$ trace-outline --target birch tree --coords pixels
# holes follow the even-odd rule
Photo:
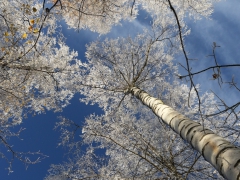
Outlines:
[[[221,138],[216,133],[224,122],[224,116],[219,116],[216,122],[213,118],[205,119],[204,128],[200,123],[204,117],[199,114],[197,95],[191,91],[192,98],[188,105],[187,99],[189,89],[178,83],[172,75],[177,72],[177,68],[173,65],[172,58],[178,52],[179,42],[172,28],[168,28],[168,19],[163,17],[161,23],[154,27],[153,31],[140,35],[134,39],[129,38],[125,39],[106,40],[102,43],[96,41],[87,47],[86,57],[89,61],[85,64],[86,68],[79,83],[79,92],[86,96],[80,100],[87,103],[98,104],[104,111],[104,117],[92,116],[86,120],[86,124],[83,128],[83,142],[90,146],[85,155],[80,154],[78,159],[64,165],[53,166],[47,179],[52,179],[56,177],[76,179],[80,178],[105,179],[129,179],[133,178],[142,179],[153,179],[168,177],[197,179],[201,178],[220,179],[219,174],[204,161],[205,158],[223,177],[230,179],[237,179],[239,174],[238,157],[239,150],[235,145],[239,144],[238,136],[234,134],[225,138]],[[216,104],[211,93],[201,94],[201,100],[203,104],[202,113],[206,114],[217,112]],[[106,148],[107,163],[100,165],[96,162],[102,161],[96,158],[95,149]],[[63,130],[63,144],[68,144],[71,132]],[[161,120],[178,134],[165,130],[161,124]],[[73,125],[77,129],[81,127],[63,120],[60,125]],[[88,157],[85,166],[82,160],[86,156]],[[148,107],[154,112],[149,116]],[[77,147],[75,143],[71,143],[70,147]],[[154,113],[160,119],[152,118]],[[186,148],[188,143],[194,149]],[[218,132],[224,136],[226,132]],[[171,108],[178,109],[178,113]],[[168,138],[169,142],[162,142]],[[193,157],[186,157],[192,153]],[[182,116],[179,112],[189,117]],[[176,142],[171,138],[176,137]],[[151,92],[152,96],[145,92]],[[180,142],[180,137],[184,140]]]
[[[228,141],[221,137],[217,135],[212,131],[203,128],[203,126],[187,118],[181,114],[177,112],[170,107],[165,105],[161,100],[151,97],[150,95],[135,87],[131,89],[132,94],[141,100],[144,104],[149,106],[153,111],[156,114],[167,124],[185,140],[189,142],[192,146],[202,154],[204,158],[214,166],[219,172],[224,177],[228,179],[239,179],[239,165],[240,149],[235,146]]]
[[[77,179],[89,178],[90,179],[148,179],[171,178],[185,179],[186,177],[190,179],[221,179],[221,176],[196,152],[176,134],[172,130],[162,123],[148,108],[143,106],[135,111],[118,108],[114,115],[92,116],[88,117],[82,128],[69,120],[62,118],[58,125],[62,131],[62,145],[68,146],[71,152],[75,152],[72,161],[59,165],[51,165],[50,174],[46,179],[62,178]],[[179,91],[171,93],[180,95],[184,94],[187,96],[189,89],[185,86],[177,86]],[[71,138],[75,135],[82,135],[83,142],[73,142]],[[165,101],[177,104],[178,100],[173,101],[170,96],[165,95]],[[81,148],[81,144],[88,145],[87,152],[83,154],[84,150]],[[105,147],[107,156],[103,158],[100,153]],[[83,127],[83,134],[76,131],[78,128],[79,132]],[[210,93],[206,98],[211,99]]]
[[[155,66],[150,70],[148,68],[151,63],[151,57],[156,57],[156,54],[151,54],[154,50],[154,44],[149,43],[147,47],[151,47],[145,51],[144,57],[146,57],[145,61],[143,61],[139,68],[138,67],[135,74],[133,69],[131,72],[129,69],[129,64],[119,69],[120,64],[115,62],[128,59],[112,49],[111,52],[115,52],[111,57],[112,63],[111,61],[113,71],[104,69],[104,72],[110,72],[110,77],[114,78],[115,84],[119,78],[114,77],[115,72],[123,80],[118,85],[123,86],[122,91],[126,92],[120,102],[124,106],[128,108],[134,108],[135,105],[128,103],[124,104],[124,100],[126,100],[126,93],[130,93],[141,100],[141,102],[151,108],[155,114],[159,117],[184,139],[189,142],[192,146],[202,154],[205,159],[209,162],[227,179],[238,179],[239,174],[238,159],[239,149],[228,141],[216,135],[212,131],[203,128],[200,124],[192,121],[181,115],[167,106],[159,104],[163,104],[161,100],[154,99],[144,92],[142,93],[142,89],[148,89],[164,93],[164,91],[158,91],[154,88],[161,83],[156,81],[160,79],[146,78],[146,73],[144,76],[144,72],[148,71],[147,75],[155,78],[155,76],[151,76],[151,71],[158,72],[162,72],[168,68],[166,67],[158,67],[158,70],[154,70]],[[116,47],[117,42],[114,46],[107,42],[106,44],[100,45],[99,49],[95,48],[97,46],[93,44],[94,50],[90,48],[88,50],[88,57],[91,57],[90,61],[97,59],[101,59],[104,68],[109,68],[109,65],[103,64],[110,59],[104,54],[104,50],[108,52],[108,43],[111,47]],[[95,74],[94,78],[98,77],[96,74],[99,68],[100,77],[97,81],[93,81],[99,83],[107,89],[107,87],[117,87],[119,91],[121,89],[113,83],[114,82],[107,79],[108,73],[102,75],[102,69],[99,63],[91,72]],[[97,97],[103,98],[104,94],[94,94],[92,99],[90,95],[84,94],[93,101],[97,102],[101,105],[105,103],[97,99]],[[116,99],[116,96],[111,96],[110,93],[106,92],[108,100],[106,104],[114,104],[115,100],[111,100],[112,97]],[[124,44],[124,47],[120,47],[117,52],[124,52],[125,47],[127,46],[126,43],[118,43],[120,44]],[[143,75],[145,81],[142,80],[138,81],[140,76]],[[102,91],[94,89],[98,93]],[[152,99],[156,100],[156,103],[153,103]],[[130,47],[127,52],[131,52]],[[160,55],[165,55],[162,51]],[[93,76],[89,72],[91,79]],[[107,109],[106,105],[102,108]],[[108,82],[112,83],[113,85],[108,84]],[[100,58],[104,56],[104,60]],[[135,61],[133,57],[131,61]],[[153,58],[158,60],[161,58]],[[113,66],[113,62],[117,65]],[[158,48],[161,47],[158,43]],[[164,62],[165,66],[168,63]],[[161,64],[161,61],[157,62]],[[101,78],[104,81],[100,81]],[[151,82],[147,81],[151,79]],[[117,108],[117,102],[115,106]],[[171,72],[172,69],[168,71]],[[125,61],[129,62],[130,60]]]
[[[75,92],[74,87],[76,82],[81,87],[80,92],[87,97],[81,100],[85,102],[98,103],[105,110],[106,114],[115,113],[115,110],[122,106],[127,109],[131,109],[136,100],[125,94],[126,89],[137,87],[141,87],[149,92],[159,92],[164,89],[172,87],[167,81],[173,82],[171,74],[175,72],[176,68],[172,66],[172,58],[175,52],[179,47],[179,38],[176,38],[178,29],[176,25],[173,21],[174,17],[172,13],[170,4],[163,1],[106,1],[102,2],[92,1],[78,1],[56,0],[51,8],[46,8],[45,0],[41,4],[34,1],[18,1],[12,0],[7,2],[2,1],[0,6],[1,12],[1,29],[4,33],[1,36],[1,51],[0,55],[1,75],[1,106],[0,108],[2,113],[1,122],[3,129],[1,132],[5,132],[8,127],[20,124],[22,120],[22,116],[31,113],[41,113],[46,110],[52,110],[58,111],[67,105]],[[125,40],[106,41],[106,47],[102,56],[98,51],[100,43],[93,43],[88,49],[89,64],[85,65],[76,60],[77,53],[71,51],[64,43],[63,39],[60,35],[56,38],[53,37],[57,30],[56,17],[63,17],[69,26],[78,29],[85,28],[102,33],[108,32],[113,25],[117,24],[124,19],[131,19],[135,18],[139,7],[150,13],[152,17],[156,19],[155,24],[159,31],[154,31],[151,36],[143,35],[138,36],[137,40],[128,39],[126,46],[116,48],[118,43],[122,44]],[[171,2],[178,13],[178,19],[182,27],[181,32],[183,36],[187,33],[183,19],[186,14],[193,15],[196,19],[203,15],[208,17],[211,13],[211,5],[213,1],[202,1],[190,1],[192,2],[179,1]],[[7,137],[14,134],[3,133],[1,140],[4,146],[9,150],[13,152],[6,142]],[[78,72],[81,66],[87,67],[82,75]],[[120,53],[123,49],[127,52],[123,57]],[[99,65],[100,69],[95,72],[95,65]],[[96,60],[99,55],[103,62]],[[129,98],[133,104],[126,103]],[[164,86],[156,86],[156,83],[160,83]],[[131,62],[131,69],[128,69],[129,62]],[[75,80],[79,76],[83,80]],[[139,39],[146,38],[146,42]],[[98,52],[93,57],[94,51]],[[156,71],[156,68],[163,71]],[[131,54],[127,51],[131,49]],[[150,86],[149,82],[154,82]],[[90,91],[91,96],[87,96]],[[175,176],[180,176],[177,172]],[[103,102],[107,99],[108,103]]]

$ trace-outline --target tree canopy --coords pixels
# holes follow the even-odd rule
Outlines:
[[[67,147],[74,158],[61,165],[52,165],[50,173],[45,179],[135,179],[156,179],[168,177],[175,177],[181,179],[221,179],[221,175],[195,150],[158,117],[133,96],[129,92],[130,88],[137,87],[164,101],[167,105],[225,138],[238,148],[239,142],[238,110],[239,102],[229,106],[215,93],[198,91],[202,87],[195,83],[195,76],[213,68],[212,80],[217,80],[220,87],[224,83],[223,79],[222,68],[238,67],[239,64],[219,65],[215,50],[220,46],[214,41],[212,55],[215,65],[196,72],[192,71],[190,58],[184,39],[191,33],[186,22],[199,20],[203,17],[210,17],[213,11],[213,4],[217,0],[194,0],[190,1],[178,0],[139,1],[111,0],[102,1],[88,0],[60,0],[44,1],[28,0],[22,1],[12,0],[8,1],[0,0],[0,17],[1,21],[0,48],[0,91],[1,95],[0,112],[0,136],[1,144],[17,158],[27,164],[33,164],[39,161],[24,160],[24,155],[20,152],[15,152],[7,140],[13,136],[19,136],[19,132],[13,132],[11,128],[21,124],[22,120],[30,114],[38,114],[47,111],[60,111],[69,104],[75,93],[81,93],[81,101],[87,104],[97,104],[103,111],[102,115],[93,114],[88,116],[83,124],[71,121],[64,117],[56,124],[61,130],[61,144]],[[65,42],[67,37],[62,34],[63,19],[68,27],[76,30],[87,29],[102,34],[109,33],[113,27],[126,20],[132,22],[143,10],[150,18],[150,26],[146,26],[142,33],[134,37],[111,39],[99,39],[87,45],[86,60],[80,60],[76,51],[70,49]],[[185,65],[178,66],[176,57],[182,54],[185,60]],[[233,77],[232,81],[227,83],[239,90]],[[4,153],[0,152],[2,157],[8,161],[11,167],[11,162]],[[78,132],[80,136],[80,141],[73,138]],[[180,67],[183,67],[185,75],[181,75]],[[36,152],[34,153],[45,158],[43,154]],[[98,153],[101,148],[105,153]],[[222,103],[217,105],[217,99]],[[74,130],[68,130],[72,126]]]

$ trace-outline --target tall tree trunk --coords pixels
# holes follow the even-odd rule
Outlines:
[[[142,103],[151,108],[154,113],[159,117],[184,139],[190,143],[194,149],[201,153],[204,158],[215,167],[216,170],[224,177],[231,180],[240,180],[240,149],[235,146],[228,141],[221,137],[217,135],[212,131],[205,128],[200,124],[189,119],[163,103],[162,101],[149,95],[149,94],[142,90],[136,87],[130,89],[131,94],[138,98]]]

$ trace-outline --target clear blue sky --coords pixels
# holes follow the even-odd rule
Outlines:
[[[10,144],[14,145],[13,149],[24,152],[40,150],[43,153],[50,156],[38,164],[30,165],[26,171],[25,164],[15,159],[12,166],[14,172],[8,175],[7,164],[3,159],[0,159],[0,180],[41,180],[45,177],[50,166],[50,164],[58,164],[64,161],[66,151],[61,147],[56,148],[59,141],[59,132],[53,130],[55,122],[58,121],[57,116],[62,115],[80,124],[84,121],[84,117],[86,117],[93,112],[98,113],[102,112],[95,106],[87,106],[79,102],[80,95],[75,95],[71,102],[71,104],[59,113],[48,112],[45,114],[37,115],[34,117],[30,116],[24,120],[22,124],[15,129],[22,127],[27,129],[22,132],[20,136],[23,140],[17,139],[11,139]],[[193,62],[193,67],[197,70],[203,69],[213,63],[212,58],[206,58],[207,55],[211,54],[211,46],[214,41],[222,47],[217,52],[217,57],[222,64],[233,63],[240,63],[240,53],[239,49],[240,45],[240,15],[239,11],[240,7],[240,0],[232,0],[216,4],[215,12],[212,16],[212,20],[208,20],[204,19],[200,21],[187,23],[191,30],[191,35],[185,39],[187,50],[191,58],[198,58],[199,62]],[[78,51],[80,59],[84,60],[85,44],[86,44],[99,38],[98,34],[87,31],[81,31],[78,33],[72,30],[68,30],[63,24],[63,32],[67,39],[67,44],[73,49]],[[108,37],[112,38],[119,37],[133,36],[142,31],[147,22],[143,11],[139,19],[130,23],[122,23],[122,26],[115,27],[109,35],[99,37],[101,38]],[[203,83],[202,91],[212,89],[222,96],[226,96],[229,91],[228,86],[225,86],[221,89],[218,88],[217,82],[211,80],[211,71],[195,78],[196,82]],[[236,78],[239,76],[239,67],[235,69],[231,68],[225,70],[226,78],[231,78],[231,73],[234,73]],[[233,91],[231,94],[231,99],[227,101],[230,103],[240,99],[237,92]],[[184,63],[182,57],[178,57],[177,61]]]

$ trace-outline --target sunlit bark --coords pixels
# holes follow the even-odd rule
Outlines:
[[[221,137],[217,135],[212,131],[204,128],[201,124],[193,121],[179,113],[170,107],[166,105],[160,100],[151,96],[144,91],[136,87],[132,87],[129,91],[136,97],[145,105],[152,109],[153,112],[158,116],[185,140],[189,142],[193,147],[195,149],[201,153],[205,159],[215,167],[219,172],[223,176],[228,179],[240,179],[240,149],[233,145],[228,141]]]

